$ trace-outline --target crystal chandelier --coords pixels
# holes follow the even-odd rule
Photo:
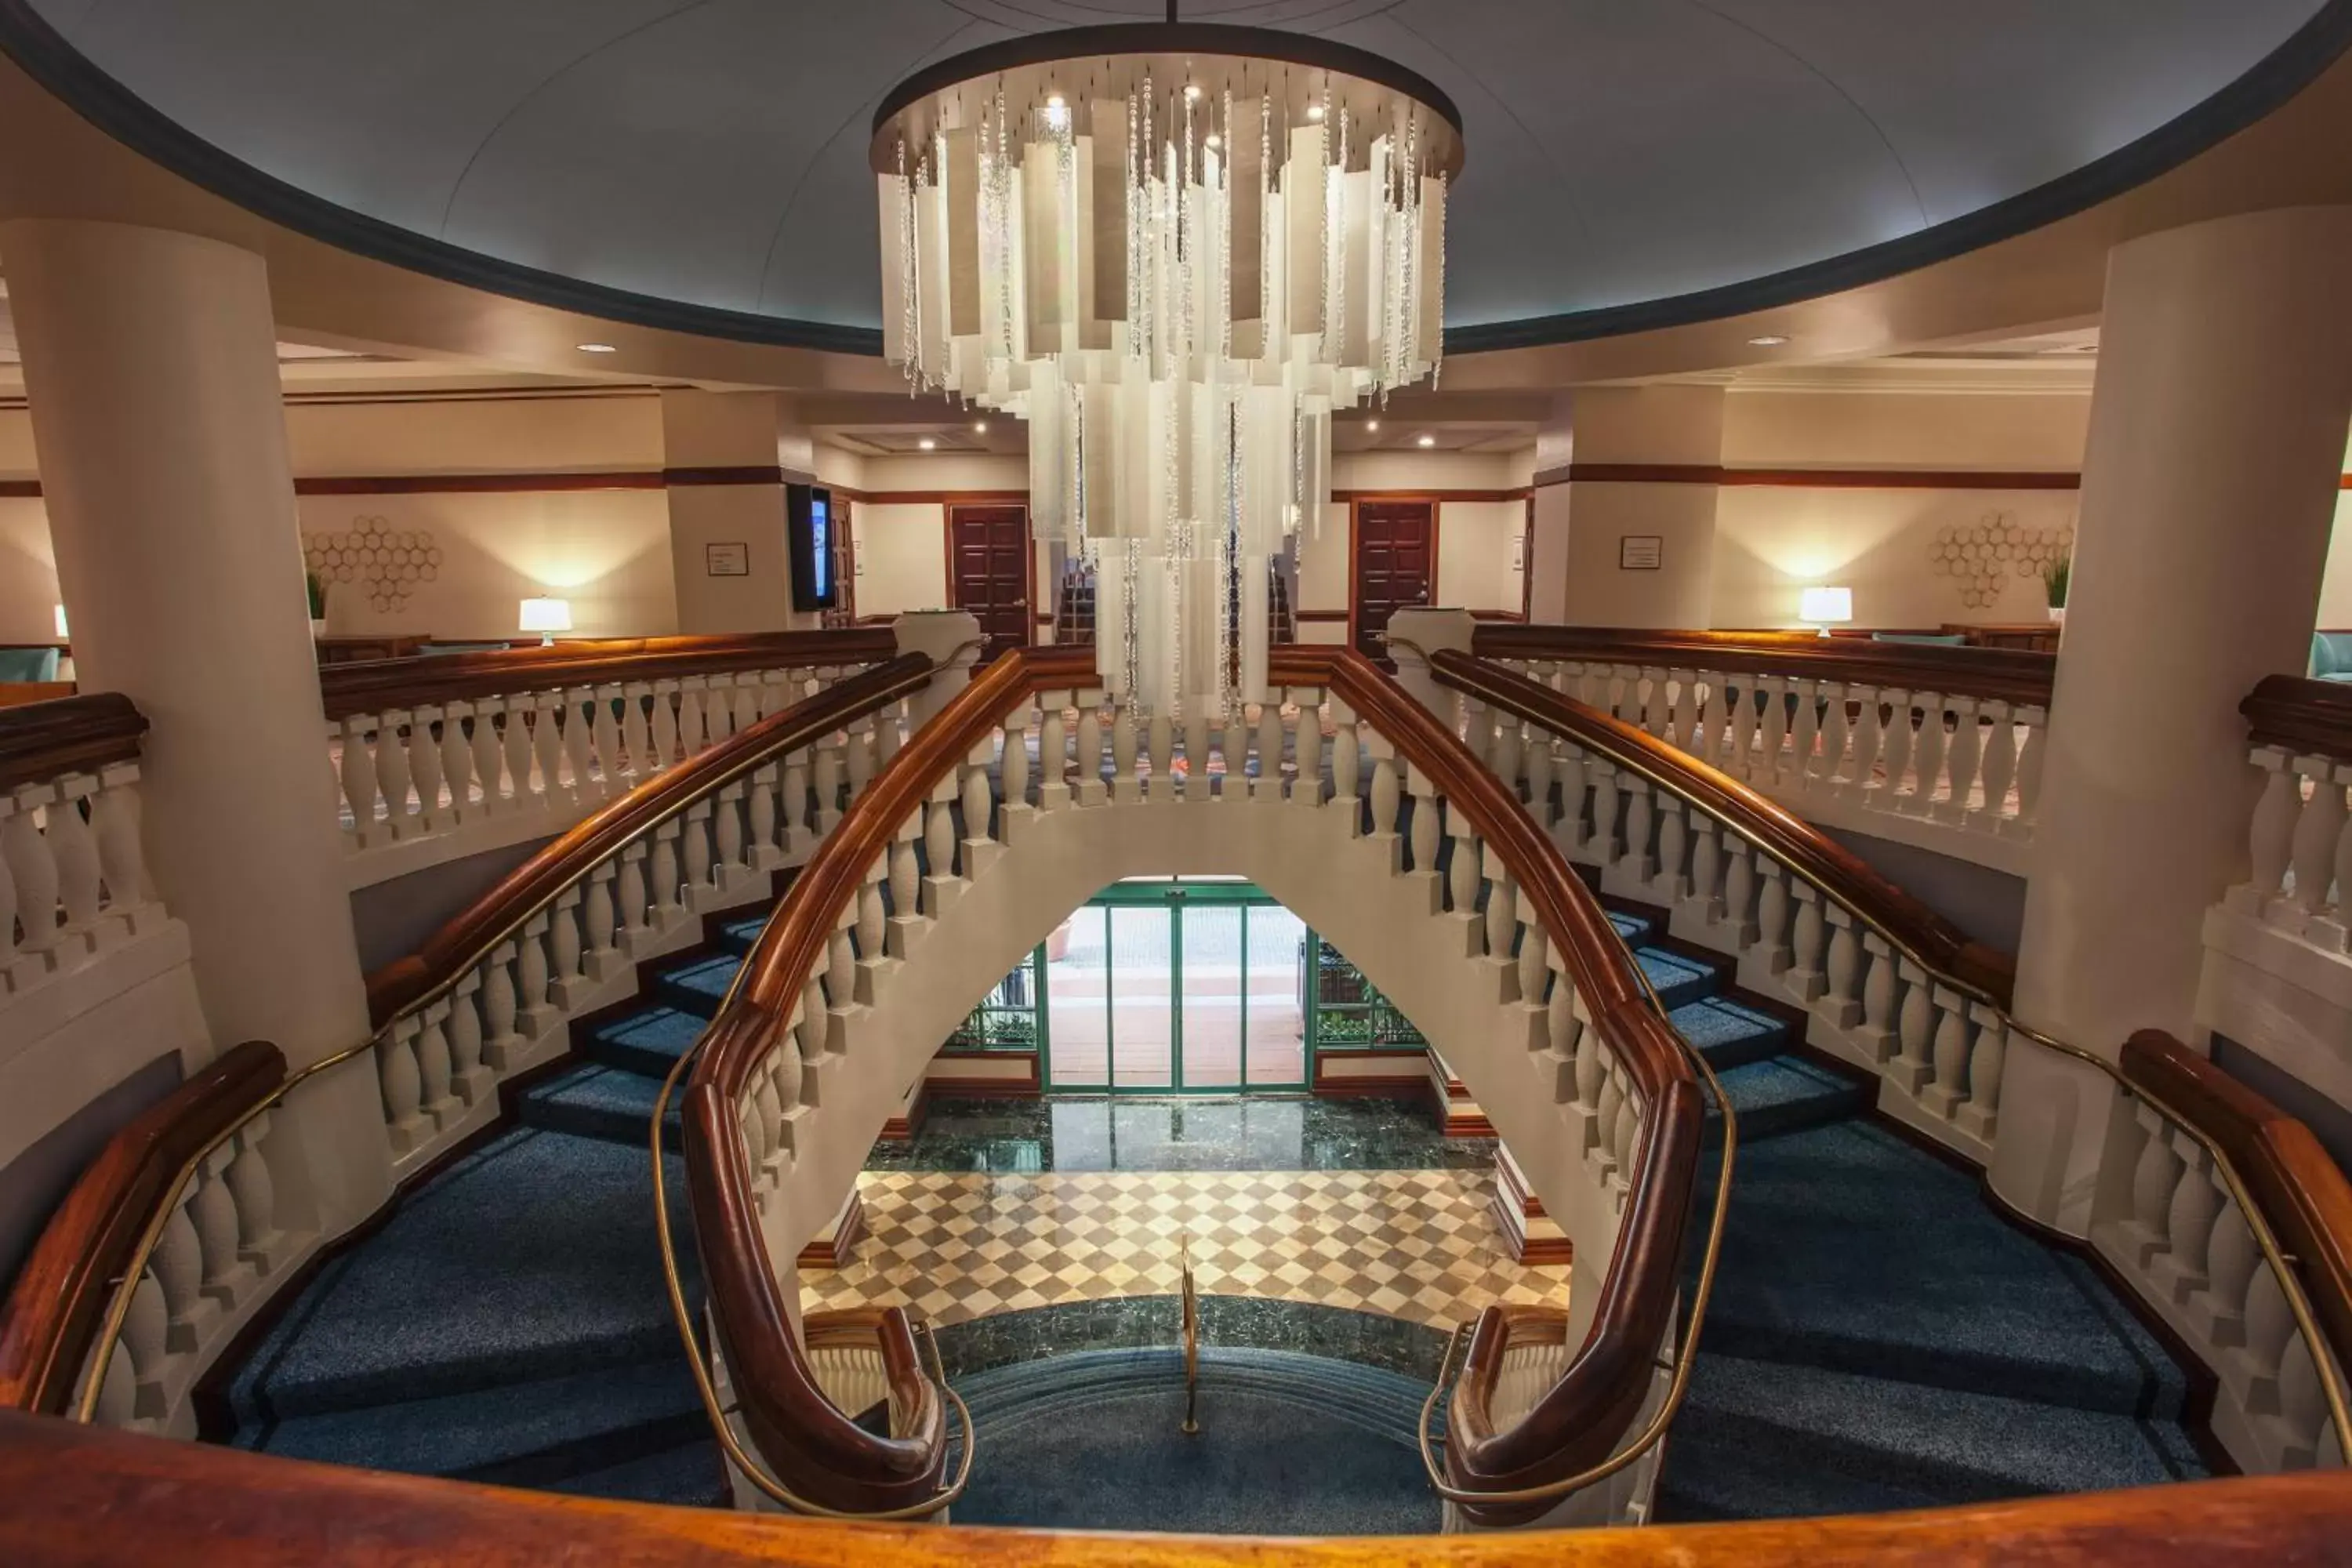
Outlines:
[[[879,195],[886,354],[919,391],[941,391],[1028,423],[1032,531],[1095,566],[1097,667],[1108,689],[1157,713],[1232,715],[1236,703],[1265,699],[1269,565],[1292,537],[1319,528],[1329,489],[1332,414],[1437,373],[1441,354],[1445,200],[1464,152],[1457,114],[1444,93],[1381,58],[1299,34],[1173,22],[1086,28],[1033,36],[957,57],[900,85],[876,117],[872,153]]]

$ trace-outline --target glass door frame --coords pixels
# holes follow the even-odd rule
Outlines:
[[[1123,880],[1101,890],[1072,915],[1118,907],[1165,908],[1171,912],[1169,1000],[1172,1042],[1170,1084],[1119,1085],[1117,1069],[1116,949],[1107,958],[1105,996],[1108,1044],[1104,1083],[1055,1085],[1052,1070],[1050,1003],[1043,943],[1036,951],[1040,1093],[1052,1094],[1057,1089],[1131,1097],[1227,1096],[1255,1092],[1305,1093],[1314,1079],[1313,1006],[1315,991],[1311,968],[1301,972],[1301,1078],[1279,1082],[1252,1081],[1248,1069],[1249,920],[1244,912],[1241,927],[1239,1025],[1242,1050],[1241,1082],[1194,1086],[1185,1082],[1183,1026],[1184,910],[1188,907],[1281,908],[1279,901],[1245,879],[1168,879]],[[1115,942],[1115,929],[1106,912],[1106,942]],[[1309,961],[1317,939],[1307,926]]]

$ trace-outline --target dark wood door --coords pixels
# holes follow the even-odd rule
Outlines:
[[[1025,509],[1020,506],[971,506],[950,509],[950,588],[952,606],[973,614],[987,642],[983,658],[992,658],[1006,649],[1029,646],[1032,627],[1031,590],[1032,550]]]
[[[1369,657],[1387,663],[1387,650],[1380,638],[1394,611],[1428,604],[1433,573],[1433,504],[1426,501],[1366,501],[1358,502],[1353,523],[1355,645]]]

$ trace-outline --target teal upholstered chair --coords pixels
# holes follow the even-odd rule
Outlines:
[[[54,682],[58,680],[60,660],[59,650],[54,647],[0,648],[0,682],[12,683],[38,682]]]
[[[418,646],[419,656],[433,656],[483,652],[503,652],[510,646],[503,642],[427,642]]]
[[[1873,632],[1870,637],[1873,642],[1930,646],[1966,647],[1965,634],[1937,634],[1886,632]]]
[[[2311,645],[2308,673],[2314,679],[2339,682],[2352,682],[2352,632],[2315,632]]]

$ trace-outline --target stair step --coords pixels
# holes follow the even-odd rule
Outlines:
[[[730,922],[720,927],[718,941],[719,946],[740,955],[747,955],[771,918],[771,912],[764,911],[757,915]]]
[[[519,1117],[525,1125],[642,1148],[648,1145],[650,1120],[661,1089],[659,1080],[637,1072],[591,1063],[570,1069],[533,1085],[519,1097]],[[679,1109],[674,1098],[665,1121],[674,1131],[679,1123]]]
[[[652,999],[707,1019],[714,1015],[725,997],[742,960],[732,952],[702,957],[661,973],[656,978]]]
[[[1719,988],[1721,970],[1708,962],[1654,946],[1635,946],[1633,957],[1669,1011],[1713,994]]]
[[[1701,1352],[1674,1431],[1681,1443],[1769,1454],[1779,1468],[1917,1491],[1948,1503],[2163,1483],[2204,1474],[2186,1435],[2173,1424],[1804,1366]],[[1677,1487],[1677,1452],[1668,1449],[1667,1483]],[[1758,1511],[1772,1511],[1769,1498],[1754,1500]]]
[[[620,1500],[725,1509],[731,1501],[723,1459],[716,1441],[707,1437],[552,1483],[547,1489],[562,1494]]]
[[[1868,1108],[1872,1090],[1860,1080],[1792,1056],[1780,1056],[1717,1069],[1725,1093],[1738,1117],[1740,1142],[1743,1146],[1850,1117]],[[1708,1109],[1711,1119],[1717,1112],[1711,1102]]]
[[[667,1006],[654,1005],[602,1026],[591,1037],[585,1049],[589,1058],[606,1066],[658,1079],[667,1076],[680,1055],[697,1041],[709,1021],[699,1015]]]
[[[1776,1452],[1686,1435],[1678,1423],[1669,1434],[1652,1521],[1659,1523],[1700,1523],[1772,1518],[1801,1518],[1915,1510],[1937,1506],[1941,1500],[1927,1490],[1792,1465]]]
[[[289,1304],[231,1382],[228,1402],[240,1425],[249,1426],[565,1376],[677,1354],[678,1341],[660,1267],[646,1148],[525,1127],[500,1135],[402,1198],[385,1223],[327,1264]],[[666,1161],[667,1198],[690,1306],[700,1300],[681,1157]]]
[[[1646,916],[1638,915],[1614,909],[1604,910],[1605,916],[1629,947],[1637,945],[1655,931],[1655,922]]]
[[[1866,1121],[1848,1121],[1775,1137],[1739,1152],[1721,1263],[1705,1331],[1711,1350],[2121,1415],[2177,1416],[2186,1405],[2187,1381],[2178,1365],[2088,1265],[2007,1223],[1984,1202],[1977,1177]]]
[[[235,1445],[282,1457],[508,1485],[543,1486],[643,1458],[708,1435],[707,1419],[683,1354],[662,1360],[291,1419],[242,1430]]]
[[[1712,994],[1674,1008],[1669,1016],[1675,1027],[1718,1071],[1780,1055],[1785,1048],[1790,1030],[1783,1021],[1726,997]]]

